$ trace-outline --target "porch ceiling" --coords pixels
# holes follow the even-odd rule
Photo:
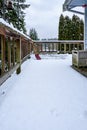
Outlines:
[[[65,0],[64,4],[63,5],[63,11],[73,11],[71,10],[75,7],[83,7],[87,6],[87,0]],[[82,13],[80,11],[78,12],[77,10],[77,13]]]

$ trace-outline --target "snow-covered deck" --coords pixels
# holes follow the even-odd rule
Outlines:
[[[22,67],[22,71],[20,75],[16,75],[15,73],[1,86],[0,91],[0,130],[87,130],[87,78],[81,75],[70,67],[72,63],[71,64],[72,60],[71,55],[66,54],[64,55],[50,55],[52,56],[46,55],[41,55],[42,60],[35,60],[34,56],[29,60],[23,63]]]

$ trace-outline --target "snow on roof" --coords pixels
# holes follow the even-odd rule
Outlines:
[[[0,18],[0,25],[7,27],[10,31],[12,31],[16,34],[26,38],[29,40],[33,40],[28,36],[26,35],[22,32],[13,27],[13,25],[6,22],[4,19]]]

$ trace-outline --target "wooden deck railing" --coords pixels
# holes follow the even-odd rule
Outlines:
[[[4,22],[6,21],[1,20],[0,23],[0,85],[1,85],[15,70],[18,75],[21,71],[21,65],[28,57],[29,59],[31,49],[30,48],[31,43],[33,42],[29,37],[22,33],[17,30],[6,23]]]
[[[43,40],[45,41],[41,40],[43,41],[35,41],[33,42],[37,45],[37,49],[38,48],[40,53],[44,53],[45,52],[50,53],[54,52],[59,53],[72,53],[72,50],[75,49],[79,50],[83,50],[84,46],[83,42],[84,44],[84,41],[80,40],[66,40],[68,41],[64,40]]]
[[[26,59],[30,57],[30,54],[33,50],[34,48],[38,52],[42,53],[46,52],[47,53],[51,52],[50,53],[54,52],[59,53],[71,53],[73,49],[77,48],[77,50],[82,50],[83,48],[83,41],[53,41],[55,40],[49,41],[50,40],[44,41],[32,41],[29,37],[22,33],[17,30],[6,23],[5,24],[5,20],[3,23],[3,20],[0,20],[0,85],[9,77],[15,70],[18,75],[21,71],[21,65]]]

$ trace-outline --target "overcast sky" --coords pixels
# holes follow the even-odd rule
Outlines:
[[[57,38],[58,36],[58,26],[59,18],[61,14],[72,16],[72,13],[70,12],[63,12],[62,9],[63,4],[65,0],[26,0],[26,3],[27,1],[30,5],[30,6],[26,11],[26,26],[29,34],[29,32],[30,28],[35,28],[38,34],[38,36],[40,39],[45,38]]]

